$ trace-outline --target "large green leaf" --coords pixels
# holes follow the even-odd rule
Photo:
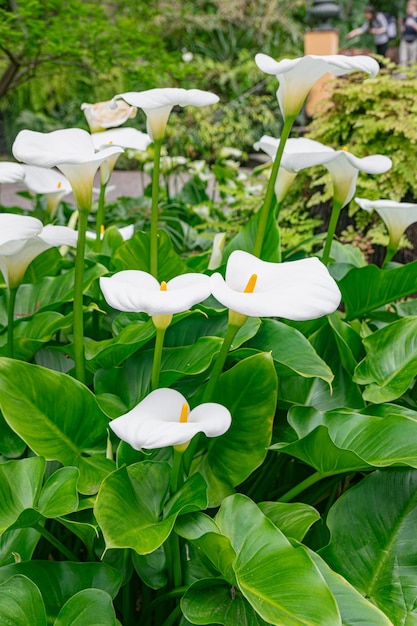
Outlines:
[[[34,551],[41,537],[38,531],[32,528],[19,528],[5,531],[0,537],[0,566],[12,564],[17,560],[28,561],[32,558]]]
[[[28,361],[32,359],[35,353],[57,333],[62,330],[71,330],[73,317],[72,313],[65,316],[57,312],[49,311],[45,311],[33,315],[30,319],[21,321],[15,325],[14,334],[14,358]],[[8,352],[7,341],[7,335],[3,334],[0,338],[0,356],[7,356]]]
[[[403,468],[384,470],[378,470],[345,493],[333,506],[328,515],[328,524],[331,534],[330,544],[320,552],[332,569],[344,576],[359,592],[368,598],[382,610],[396,626],[403,625],[410,626],[417,623],[416,589],[417,585],[417,545],[415,540],[417,519],[417,471]]]
[[[216,388],[213,400],[227,407],[232,414],[232,425],[223,436],[209,440],[207,452],[196,459],[193,465],[193,471],[201,472],[207,480],[211,505],[218,505],[225,495],[233,493],[233,487],[244,481],[264,460],[271,440],[273,420],[275,414],[277,390],[277,379],[271,355],[266,353],[259,353],[240,362],[222,375]]]
[[[239,589],[261,617],[268,622],[275,625],[308,626],[336,626],[342,624],[336,602],[327,585],[303,546],[293,547],[282,532],[270,521],[250,499],[240,494],[225,499],[215,519],[221,533],[229,538],[237,556],[233,565]]]
[[[417,265],[417,260],[397,268],[389,269],[381,269],[374,265],[353,269],[346,274],[339,283],[339,287],[342,293],[342,299],[345,305],[346,319],[351,320],[365,315],[386,304],[391,303],[415,292],[416,288],[415,278]]]
[[[15,575],[0,585],[0,623],[5,625],[20,626],[36,625],[37,626],[46,626],[46,615],[44,603],[40,592],[37,586],[28,578],[22,575]]]
[[[97,497],[94,511],[103,533],[107,548],[131,548],[140,554],[147,554],[157,549],[167,538],[171,532],[178,514],[183,510],[188,510],[190,506],[196,510],[207,507],[206,486],[200,475],[196,476],[185,483],[163,516],[163,511],[169,488],[171,469],[168,463],[144,461],[119,469],[111,474],[104,480]]]
[[[358,366],[355,372],[354,380],[361,385],[366,385],[363,395],[365,400],[376,403],[387,402],[400,397],[407,389],[417,374],[417,316],[401,319],[382,328],[371,335],[365,337],[363,341],[366,352],[366,357]]]
[[[342,339],[344,333],[338,324],[337,325],[327,317],[318,320],[294,324],[304,333],[308,336],[309,341],[319,356],[330,368],[334,376],[331,389],[321,378],[307,378],[296,376],[279,376],[279,400],[280,406],[289,407],[293,404],[297,405],[314,406],[322,411],[345,406],[360,408],[364,406],[363,398],[358,386],[352,382],[352,374],[344,368],[346,360],[350,363],[353,358],[353,351],[350,357],[345,356],[345,348],[346,338]],[[351,346],[357,345],[349,336]]]
[[[114,338],[100,341],[96,341],[90,338],[85,338],[85,356],[88,368],[94,372],[101,368],[108,368],[119,365],[127,359],[155,336],[155,327],[151,319],[145,322],[141,321],[133,322],[127,326]]]
[[[270,351],[277,365],[278,375],[288,375],[288,370],[301,376],[307,378],[319,378],[325,381],[330,387],[334,376],[330,368],[323,359],[319,356],[305,336],[296,329],[280,321],[269,319],[264,319],[259,332],[249,345],[264,351]]]
[[[13,525],[24,511],[35,507],[40,490],[41,490],[42,480],[45,468],[45,460],[40,457],[33,457],[31,458],[5,462],[0,464],[0,498],[2,505],[0,509],[0,534]]]
[[[143,232],[136,232],[133,237],[120,246],[115,253],[113,257],[113,262],[114,268],[118,271],[129,269],[135,269],[150,272],[150,234]],[[180,274],[187,273],[188,269],[174,250],[172,243],[167,233],[162,230],[158,230],[158,279],[166,281]]]
[[[194,624],[206,625],[241,626],[268,626],[269,624],[260,617],[239,590],[222,580],[212,578],[197,581],[188,588],[181,601],[181,607],[186,618]]]
[[[295,407],[289,412],[288,421],[293,430],[284,429],[276,435],[280,441],[270,447],[285,452],[302,460],[324,475],[329,475],[378,467],[406,465],[417,468],[417,450],[415,444],[417,437],[417,412],[399,406],[386,404],[367,408],[360,411],[341,409],[323,412],[307,407]]]
[[[78,592],[84,589],[101,589],[114,598],[119,590],[122,580],[118,571],[104,563],[94,562],[79,563],[47,561],[31,561],[4,566],[0,568],[0,583],[16,575],[22,575],[30,579],[40,590],[47,613],[48,623],[52,623],[65,603]],[[33,625],[37,624],[36,620],[32,622],[26,622],[24,626]]]
[[[42,515],[47,518],[53,518],[68,514],[77,510],[79,501],[77,490],[77,485],[79,477],[79,470],[75,467],[64,467],[59,469],[50,476],[44,485],[37,504],[37,508]]]
[[[42,367],[8,359],[2,358],[0,362],[0,407],[7,422],[34,451],[49,460],[59,460],[62,464],[78,467],[80,474],[78,489],[83,493],[95,493],[105,475],[114,468],[114,464],[105,457],[108,419],[100,409],[93,394],[83,385],[67,375],[48,370]]]
[[[116,617],[112,602],[112,598],[106,591],[99,589],[85,589],[80,591],[70,598],[61,609],[53,626],[93,626],[116,626]]]
[[[311,550],[309,550],[309,554],[328,585],[336,600],[341,614],[343,626],[394,626],[389,618],[370,601],[363,596],[341,576],[332,570],[319,555]]]
[[[288,537],[301,541],[311,526],[320,519],[320,515],[317,510],[310,506],[303,503],[264,502],[258,504],[261,511]]]

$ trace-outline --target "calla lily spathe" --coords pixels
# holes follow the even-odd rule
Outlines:
[[[117,101],[121,99],[131,105],[142,109],[146,115],[147,119],[147,131],[153,140],[161,140],[164,136],[166,127],[170,113],[173,107],[177,105],[183,107],[187,105],[191,105],[200,107],[217,103],[219,100],[218,96],[210,92],[197,89],[169,88],[157,88],[139,92],[127,92],[114,96],[113,100],[114,106],[118,106]]]
[[[78,209],[85,211],[90,211],[92,202],[92,192],[94,177],[97,170],[101,163],[111,156],[121,153],[123,149],[117,146],[111,146],[96,152],[91,136],[86,130],[71,128],[44,133],[26,130],[20,131],[12,147],[13,154],[18,160],[28,164],[40,166],[46,168],[56,167],[69,179]]]
[[[75,247],[77,243],[77,232],[67,227],[50,225],[44,226],[41,221],[34,217],[12,214],[0,214],[0,269],[9,288],[16,289],[20,284],[26,270],[33,259],[44,251],[54,246],[67,245]]]
[[[0,162],[0,184],[7,183],[14,183],[19,182],[23,180],[25,175],[22,165],[12,162]]]
[[[265,73],[276,76],[279,82],[277,93],[278,102],[284,119],[293,118],[297,116],[311,88],[318,79],[328,72],[334,75],[338,76],[355,71],[363,71],[371,77],[375,77],[379,70],[379,66],[376,60],[369,56],[361,55],[356,56],[334,55],[308,55],[294,59],[284,59],[277,61],[268,55],[259,52],[255,57],[256,65]]]
[[[102,131],[108,128],[116,127],[124,124],[127,120],[135,117],[137,113],[137,109],[124,102],[116,109],[110,106],[111,101],[103,101],[92,104],[88,103],[84,103],[81,105],[81,109],[84,113],[91,133],[94,133]]]
[[[139,152],[144,152],[152,141],[149,135],[134,128],[117,128],[114,129],[92,134],[91,137],[96,150],[99,151],[107,148],[110,146],[118,146],[124,149],[130,149]],[[120,155],[120,153],[112,155],[101,164],[100,169],[101,183],[106,185],[110,178],[117,160]]]
[[[304,167],[308,167],[310,157],[312,165],[316,164],[316,157],[314,153],[318,152],[322,153],[327,151],[333,153],[333,149],[325,146],[317,141],[305,138],[288,138],[285,144],[284,155],[294,155],[298,161],[299,156],[305,164]],[[297,175],[297,171],[290,171],[285,168],[285,160],[282,158],[275,184],[275,192],[278,203],[282,202],[289,188]],[[263,151],[274,160],[281,140],[264,134],[259,141],[254,144],[254,149]]]
[[[333,195],[335,204],[341,208],[347,205],[353,197],[356,189],[356,184],[359,171],[370,174],[381,174],[386,172],[393,166],[390,158],[380,154],[367,156],[361,158],[354,155],[347,150],[335,150],[316,141],[309,140],[309,151],[284,151],[281,164],[288,172],[296,173],[306,168],[318,165],[324,165],[331,175],[333,186]],[[293,142],[308,141],[295,138]]]
[[[168,388],[161,388],[153,391],[132,410],[110,422],[110,427],[119,438],[128,443],[135,449],[152,449],[170,446],[178,446],[188,443],[195,434],[202,432],[208,437],[215,437],[224,434],[231,425],[231,415],[227,408],[217,403],[204,403],[191,410],[184,396],[176,390]]]
[[[384,199],[373,201],[363,198],[356,197],[355,202],[363,209],[369,212],[375,210],[384,222],[387,228],[389,236],[389,242],[386,260],[390,260],[398,249],[401,238],[409,226],[417,222],[417,204],[412,203],[400,202]]]
[[[60,200],[66,195],[71,193],[72,189],[68,179],[60,172],[54,169],[45,168],[32,165],[22,165],[25,173],[24,184],[31,193],[44,195],[47,200],[47,204],[46,208],[52,220],[57,210]]]
[[[293,320],[305,320],[314,319],[333,312],[337,309],[341,299],[341,294],[336,283],[320,260],[315,257],[282,263],[273,263],[264,261],[246,252],[238,250],[231,253],[227,262],[225,280],[219,272],[210,276],[210,285],[213,296],[223,305],[229,309],[245,316],[264,317],[268,316],[281,317]],[[255,276],[253,291],[245,291],[252,277]]]
[[[139,270],[125,270],[115,274],[111,277],[100,277],[100,286],[107,303],[116,310],[130,312],[144,312],[151,316],[162,315],[169,315],[186,311],[194,305],[206,299],[210,294],[209,277],[202,274],[192,273],[180,275],[170,280],[163,285],[150,274]]]

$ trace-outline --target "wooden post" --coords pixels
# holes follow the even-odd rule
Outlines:
[[[327,30],[314,30],[306,32],[304,36],[304,51],[305,55],[332,55],[338,53],[339,43],[339,34],[335,29]],[[305,111],[308,117],[312,117],[318,109],[320,103],[328,94],[328,82],[332,75],[330,73],[326,73],[314,84],[307,99],[305,107]]]

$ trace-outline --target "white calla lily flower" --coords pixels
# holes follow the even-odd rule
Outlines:
[[[88,103],[84,103],[81,105],[81,109],[84,113],[91,133],[96,133],[108,128],[116,127],[124,124],[127,120],[135,117],[137,113],[137,109],[123,102],[117,109],[110,106],[111,101],[103,101],[92,104]]]
[[[219,272],[210,276],[210,285],[213,296],[223,305],[233,311],[244,316],[266,317],[268,316],[281,317],[293,320],[305,320],[314,319],[333,312],[337,309],[341,299],[341,294],[336,283],[322,262],[316,257],[281,263],[266,262],[246,252],[239,250],[232,252],[227,262],[225,280]]]
[[[64,196],[71,193],[72,189],[68,179],[60,172],[54,169],[45,168],[32,165],[23,165],[25,176],[23,183],[31,193],[45,195],[47,203],[46,208],[52,220],[57,210],[59,203]]]
[[[25,173],[21,164],[16,163],[12,162],[0,162],[0,184],[7,183],[16,183],[21,181],[24,179]]]
[[[188,443],[197,433],[203,433],[208,437],[215,437],[224,434],[231,425],[231,414],[227,408],[217,403],[204,403],[191,410],[184,396],[176,390],[168,388],[160,388],[153,391],[129,412],[111,421],[109,426],[119,438],[128,443],[136,450],[145,449],[153,449],[171,446],[181,446]]]
[[[341,208],[347,205],[354,196],[359,171],[370,174],[381,174],[386,172],[393,166],[390,158],[380,154],[367,156],[361,158],[354,155],[347,150],[335,150],[316,141],[304,139],[294,139],[293,142],[303,142],[303,146],[308,150],[299,150],[284,151],[281,164],[288,172],[297,173],[303,169],[318,165],[324,165],[332,177],[334,202]]]
[[[140,270],[125,270],[115,274],[111,277],[100,277],[100,286],[107,303],[116,310],[130,312],[144,312],[151,316],[168,315],[186,311],[194,305],[206,299],[210,294],[209,277],[203,274],[191,273],[180,275],[166,282],[159,283],[151,274]]]
[[[335,76],[339,76],[354,71],[363,71],[371,77],[375,77],[379,70],[379,66],[376,60],[369,56],[361,55],[356,56],[334,55],[308,55],[294,59],[284,59],[277,61],[268,55],[259,52],[255,57],[256,65],[265,73],[276,76],[279,82],[277,93],[278,102],[284,119],[297,116],[311,88],[318,79],[328,72]]]
[[[44,251],[54,246],[67,245],[75,247],[77,243],[77,232],[67,227],[50,225],[44,226],[41,221],[34,217],[14,214],[0,214],[0,269],[9,288],[17,288],[20,284],[27,268],[33,259]]]
[[[417,222],[417,204],[414,203],[400,202],[384,199],[373,201],[363,198],[356,197],[355,202],[363,209],[369,212],[375,210],[384,222],[387,228],[389,236],[389,242],[386,260],[390,260],[398,249],[401,238],[409,226]]]
[[[93,133],[91,137],[96,150],[98,151],[106,148],[110,146],[119,146],[125,149],[131,149],[140,152],[146,151],[147,147],[151,144],[152,140],[149,135],[134,128],[127,127],[125,128],[117,128],[97,133]]]
[[[12,147],[12,152],[16,159],[25,163],[46,168],[56,167],[69,179],[78,209],[86,211],[91,211],[93,181],[96,172],[101,163],[111,156],[121,153],[123,149],[118,146],[112,146],[96,152],[90,133],[79,128],[70,128],[44,133],[26,130],[20,131]]]
[[[96,150],[99,151],[107,148],[110,146],[118,146],[124,149],[129,149],[138,152],[144,152],[152,141],[149,135],[134,128],[117,128],[97,133],[93,133],[91,137]],[[117,160],[120,155],[119,153],[110,156],[106,161],[101,164],[100,169],[101,183],[106,185],[110,178]]]
[[[129,104],[143,110],[147,118],[147,131],[153,140],[161,140],[164,136],[166,127],[171,110],[175,106],[183,106],[191,105],[200,107],[217,103],[220,99],[214,93],[197,89],[169,88],[157,88],[139,92],[127,92],[114,96],[113,101],[113,106],[118,107],[117,100],[123,100]]]
[[[292,154],[297,161],[300,155],[304,163],[304,168],[309,167],[309,159],[311,159],[311,165],[316,165],[316,156],[314,153],[321,153],[325,152],[334,153],[334,150],[316,141],[306,138],[288,138],[285,144],[284,155],[287,157]],[[278,172],[277,178],[275,184],[275,192],[278,203],[282,202],[289,188],[297,175],[297,171],[286,169],[285,165],[286,161],[283,156]],[[254,144],[254,148],[264,152],[274,160],[281,140],[264,134],[259,141]]]

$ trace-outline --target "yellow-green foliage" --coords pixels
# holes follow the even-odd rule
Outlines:
[[[393,163],[391,170],[385,174],[374,175],[359,174],[356,195],[374,199],[386,198],[391,199],[417,201],[416,155],[417,141],[417,79],[410,73],[404,75],[397,66],[392,66],[383,70],[373,79],[364,80],[362,75],[356,74],[334,80],[328,101],[323,105],[321,112],[316,116],[308,129],[307,136],[337,149],[345,147],[358,157],[375,154],[383,154],[391,158]]]

